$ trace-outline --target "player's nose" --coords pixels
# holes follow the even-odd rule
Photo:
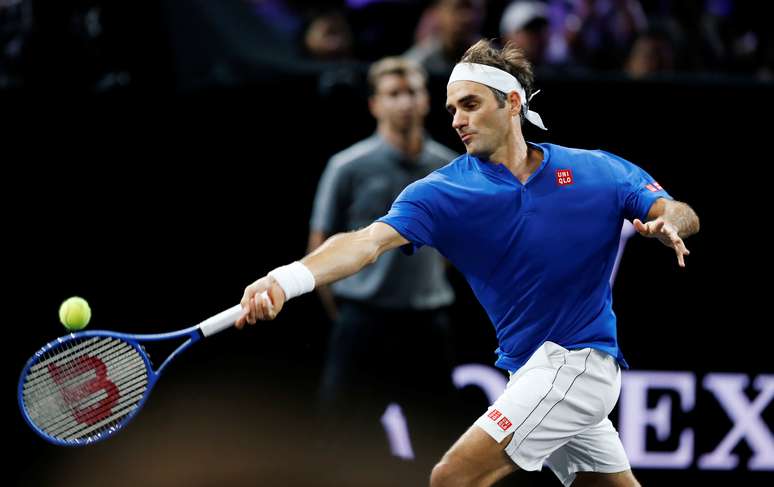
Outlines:
[[[462,111],[458,111],[454,114],[452,122],[452,126],[455,130],[459,130],[464,127],[468,124],[467,118]]]

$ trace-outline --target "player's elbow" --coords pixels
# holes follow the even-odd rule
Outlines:
[[[698,233],[700,229],[700,220],[698,216],[694,210],[690,206],[686,205],[685,206],[689,216],[689,221],[690,223],[688,229],[688,235],[692,235]]]
[[[372,230],[370,227],[362,230],[357,233],[361,233],[360,237],[361,241],[360,249],[363,263],[363,267],[370,265],[377,261],[382,252],[382,247],[378,239],[374,235]]]

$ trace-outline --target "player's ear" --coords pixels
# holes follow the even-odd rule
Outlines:
[[[521,109],[521,99],[519,94],[515,91],[508,92],[508,98],[510,110],[511,117],[519,116]]]

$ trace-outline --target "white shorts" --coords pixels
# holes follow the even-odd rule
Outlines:
[[[505,391],[475,423],[499,443],[509,435],[514,434],[505,451],[521,469],[531,471],[542,469],[543,464],[547,465],[565,485],[570,486],[578,471],[611,473],[629,470],[630,466],[617,432],[607,417],[617,402],[621,385],[620,369],[615,359],[609,355],[591,348],[570,351],[552,342],[545,342],[517,372],[512,375]]]

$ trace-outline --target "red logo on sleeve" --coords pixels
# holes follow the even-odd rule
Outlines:
[[[663,187],[657,182],[654,181],[652,184],[648,184],[645,186],[649,191],[654,192],[663,191]]]
[[[488,414],[488,416],[491,420],[496,421],[501,415],[501,414],[498,410],[494,409]]]
[[[507,431],[512,425],[512,424],[508,419],[507,417],[504,417],[497,423],[499,427],[505,431]]]
[[[574,183],[572,172],[570,169],[560,169],[556,171],[556,180],[558,185],[562,186],[566,185],[570,185]]]

